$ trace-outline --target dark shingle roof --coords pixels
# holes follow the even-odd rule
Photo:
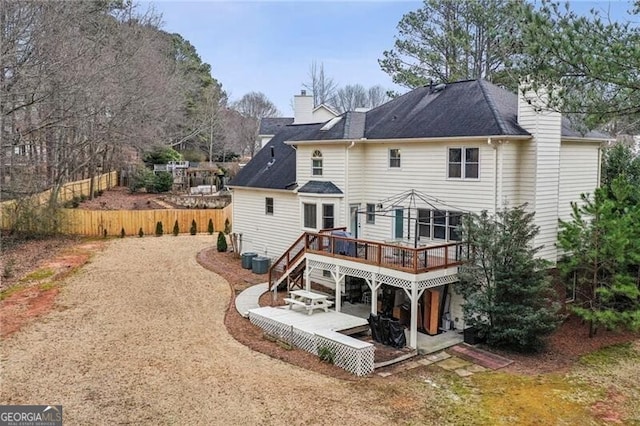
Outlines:
[[[442,137],[489,136],[527,136],[531,134],[519,125],[517,119],[518,100],[517,95],[484,80],[467,80],[448,84],[441,90],[425,86],[413,90],[365,113],[349,112],[342,115],[342,119],[329,130],[319,130],[307,140],[359,139],[363,137],[369,139],[437,138]],[[590,137],[603,138],[607,136],[597,132],[582,134],[573,127],[569,121],[563,118],[562,127],[562,137]]]
[[[286,126],[272,138],[266,146],[259,150],[249,163],[245,165],[229,183],[229,186],[236,186],[275,189],[293,189],[296,179],[296,160],[295,149],[284,142],[295,137],[305,138],[323,124],[306,124],[304,125],[294,125]],[[273,157],[270,155],[273,148]]]
[[[327,194],[343,194],[343,192],[334,184],[332,182],[311,180],[304,185],[300,188],[298,190],[299,193],[304,193]]]
[[[302,141],[354,139],[388,139],[480,136],[530,136],[517,122],[517,95],[483,80],[470,80],[447,84],[441,91],[431,87],[420,87],[367,112],[346,112],[333,122],[331,127],[326,124],[282,125],[279,132],[271,133],[262,130],[265,120],[294,120],[290,119],[264,119],[260,129],[260,134],[275,134],[274,138],[252,159],[230,183],[231,186],[241,186],[277,189],[293,189],[296,179],[295,149],[283,142],[290,141]],[[583,134],[576,130],[567,119],[562,117],[562,137],[582,137],[607,138],[604,134],[593,132]],[[318,189],[317,182],[312,181],[301,188],[299,192],[315,192],[326,189],[327,182],[320,182],[322,188]],[[271,166],[271,147],[274,148],[275,160]]]
[[[284,127],[293,123],[294,118],[288,117],[266,117],[261,119],[258,134],[263,135],[274,135],[278,133]]]

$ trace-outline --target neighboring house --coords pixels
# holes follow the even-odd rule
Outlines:
[[[560,114],[535,107],[536,102],[514,94],[482,80],[473,80],[419,88],[367,112],[348,112],[321,124],[286,125],[232,181],[234,232],[243,234],[243,249],[263,253],[275,260],[271,285],[290,279],[290,273],[303,271],[307,284],[310,279],[336,289],[336,311],[341,309],[341,296],[352,276],[364,282],[371,291],[371,312],[377,312],[379,293],[388,299],[380,290],[399,289],[392,294],[394,314],[402,303],[411,305],[409,346],[415,348],[418,327],[432,334],[451,320],[455,328],[463,328],[461,299],[449,285],[456,281],[461,246],[457,229],[462,214],[528,203],[541,232],[533,244],[544,246],[539,255],[555,263],[558,255],[556,245],[559,218],[569,219],[571,201],[578,201],[581,193],[593,192],[599,184],[601,144],[607,140],[603,134],[578,134]],[[354,241],[320,233],[321,229],[344,227],[358,240]]]
[[[323,123],[337,116],[339,114],[326,105],[322,104],[314,108],[313,100],[313,96],[306,94],[306,91],[302,90],[300,95],[294,96],[294,117],[268,117],[261,119],[260,126],[258,132],[258,140],[262,148],[279,132],[287,125],[294,124]]]

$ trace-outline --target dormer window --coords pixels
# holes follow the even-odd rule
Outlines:
[[[323,163],[322,154],[320,150],[315,150],[312,155],[312,175],[315,176],[322,176],[323,173],[322,168],[323,170]]]

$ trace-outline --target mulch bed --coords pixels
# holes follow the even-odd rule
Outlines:
[[[589,338],[589,324],[572,315],[548,338],[546,347],[540,353],[529,355],[503,351],[493,351],[515,361],[504,370],[528,374],[536,374],[554,372],[565,372],[582,356],[607,346],[628,342],[640,339],[640,333],[634,333],[627,331],[619,331],[599,329],[594,337]]]

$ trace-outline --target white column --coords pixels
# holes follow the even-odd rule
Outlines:
[[[311,273],[311,271],[308,265],[308,263],[306,259],[304,261],[306,262],[305,273],[305,287],[306,291],[310,291],[311,289],[310,285],[311,285],[310,277]]]
[[[377,275],[376,273],[372,273],[371,284],[370,282],[371,296],[371,313],[373,314],[377,314],[377,290],[379,289],[380,285],[377,281]]]
[[[411,312],[410,329],[410,333],[409,346],[413,349],[417,349],[417,336],[418,298],[417,283],[412,281],[411,286],[411,297],[410,295],[411,303]]]
[[[341,290],[342,282],[344,279],[344,275],[340,274],[340,267],[337,265],[335,265],[336,271],[332,273],[334,279],[335,285],[335,312],[341,312]]]

